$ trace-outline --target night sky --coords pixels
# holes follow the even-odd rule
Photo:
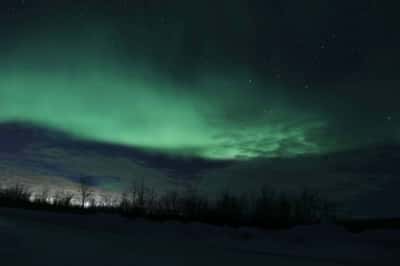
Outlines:
[[[192,158],[214,161],[236,160],[240,162],[280,158],[293,159],[306,156],[322,156],[350,150],[368,149],[377,145],[397,145],[400,141],[400,80],[398,75],[400,58],[397,5],[390,1],[365,0],[343,1],[314,0],[302,1],[223,0],[181,1],[74,1],[16,0],[0,2],[0,122],[27,124],[62,132],[80,140],[111,144],[166,155],[173,160]]]

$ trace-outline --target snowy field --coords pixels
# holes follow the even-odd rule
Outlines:
[[[137,266],[196,265],[278,265],[312,266],[317,265],[400,265],[400,231],[374,231],[357,234],[351,234],[333,225],[322,225],[296,228],[284,231],[262,231],[257,229],[220,227],[199,224],[155,223],[142,220],[128,220],[112,215],[86,215],[62,214],[10,209],[0,209],[0,266],[19,265],[55,266],[62,265],[107,265],[111,266],[124,265]]]

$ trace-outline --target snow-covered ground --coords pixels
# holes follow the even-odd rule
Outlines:
[[[36,265],[40,266],[77,265],[108,265],[112,266],[125,265],[163,266],[170,265],[243,265],[247,266],[256,265],[310,265],[400,265],[400,231],[374,231],[357,234],[352,234],[332,225],[305,226],[283,231],[265,231],[249,228],[236,229],[227,227],[219,227],[201,224],[157,223],[141,220],[129,220],[113,215],[87,215],[61,214],[33,211],[9,209],[0,209],[0,265]]]

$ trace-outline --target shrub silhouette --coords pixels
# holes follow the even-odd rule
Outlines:
[[[31,203],[30,200],[32,198],[32,194],[25,185],[18,183],[13,186],[6,188],[2,188],[0,191],[0,203],[2,206],[19,207],[23,207],[27,206]]]
[[[36,194],[34,198],[34,203],[38,204],[36,205],[40,205],[44,206],[48,204],[50,200],[50,191],[48,187],[45,187],[41,192]]]
[[[119,209],[121,210],[124,215],[134,217],[140,217],[145,215],[151,212],[150,209],[151,207],[152,209],[155,202],[155,193],[153,189],[150,190],[146,188],[144,184],[144,179],[139,185],[135,182],[132,183],[127,191],[123,193],[122,199],[119,205]]]
[[[59,192],[55,194],[53,205],[56,207],[63,208],[67,208],[72,206],[72,200],[74,196],[72,193],[60,192]]]
[[[179,205],[184,219],[188,221],[191,221],[195,220],[204,222],[207,221],[207,213],[210,207],[207,199],[202,197],[195,191],[190,191],[189,193],[185,193],[180,199],[180,201]]]
[[[176,191],[169,191],[162,196],[159,201],[158,208],[159,206],[159,212],[162,212],[169,216],[178,216],[180,213],[180,205],[179,207],[180,196],[178,192]]]
[[[215,223],[220,224],[239,225],[243,221],[244,215],[244,210],[243,206],[240,201],[239,197],[233,195],[228,192],[223,192],[217,199],[215,204],[214,215]]]
[[[323,201],[317,192],[311,190],[305,189],[295,201],[294,206],[294,215],[295,223],[300,224],[311,224],[319,222],[321,220],[322,216]]]

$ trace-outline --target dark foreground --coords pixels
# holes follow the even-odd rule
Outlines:
[[[325,225],[305,226],[283,231],[263,231],[254,229],[221,227],[200,224],[158,223],[141,220],[132,221],[113,215],[94,215],[62,214],[12,209],[0,209],[0,249],[1,265],[52,265],[150,265],[293,265],[300,266],[327,265],[399,265],[400,261],[400,230],[370,231],[354,235],[334,225]]]

